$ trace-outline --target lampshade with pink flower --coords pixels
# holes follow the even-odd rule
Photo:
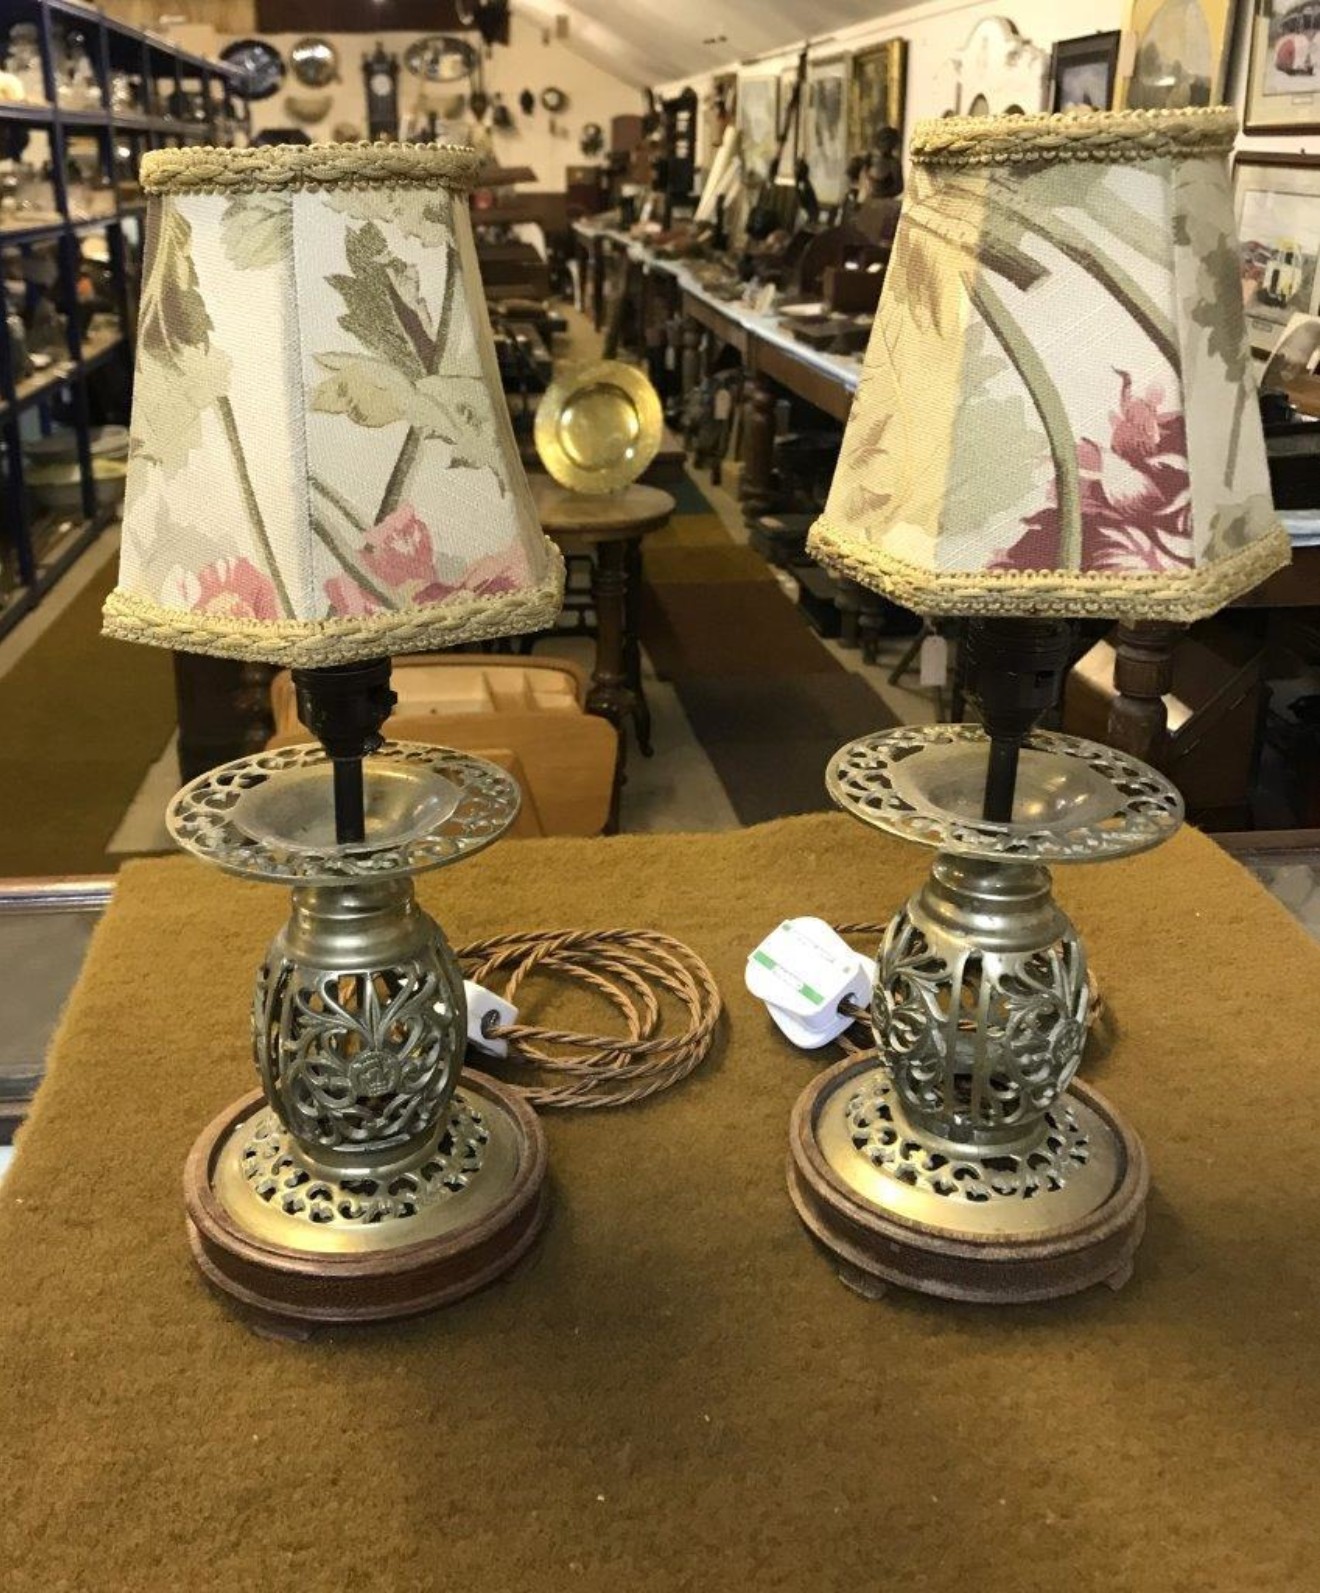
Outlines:
[[[1288,561],[1290,543],[1273,510],[1242,297],[1227,159],[1237,128],[1231,111],[1218,109],[942,120],[918,125],[911,142],[912,170],[892,258],[828,501],[808,546],[825,565],[922,612],[943,615],[1095,616],[1190,621],[1214,611]]]
[[[332,665],[534,630],[554,621],[562,595],[562,559],[541,532],[509,420],[477,267],[466,198],[479,162],[471,149],[365,145],[155,151],[141,166],[149,206],[120,573],[104,613],[107,634],[188,651],[302,666]]]

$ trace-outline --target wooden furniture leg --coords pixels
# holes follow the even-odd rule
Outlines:
[[[595,667],[584,705],[587,712],[606,718],[618,731],[618,754],[614,791],[605,834],[618,832],[620,794],[626,775],[626,720],[634,715],[634,695],[629,684],[626,659],[627,601],[628,580],[626,547],[622,541],[614,540],[598,544],[593,572],[592,593],[597,622]]]
[[[651,712],[645,696],[641,673],[640,622],[640,597],[643,572],[641,537],[625,543],[627,583],[625,595],[625,672],[633,697],[632,717],[639,750],[646,758],[654,755],[651,732]]]
[[[1106,736],[1111,745],[1156,767],[1161,767],[1167,748],[1167,712],[1162,698],[1173,688],[1173,651],[1184,629],[1181,625],[1159,622],[1120,624],[1116,637],[1115,684],[1117,692],[1111,707]]]
[[[773,477],[773,457],[776,393],[769,381],[758,374],[748,385],[744,401],[742,471],[740,502],[745,514],[752,517],[770,512],[774,508]]]

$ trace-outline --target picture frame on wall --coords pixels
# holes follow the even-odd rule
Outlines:
[[[1086,107],[1104,111],[1112,108],[1117,85],[1118,65],[1122,35],[1119,29],[1055,42],[1051,63],[1051,109],[1055,112]]]
[[[1320,4],[1314,0],[1260,0],[1252,15],[1244,125],[1248,133],[1320,131]]]
[[[1320,314],[1320,157],[1295,154],[1239,154],[1233,168],[1235,207],[1241,250],[1241,276],[1243,299],[1253,350],[1264,357],[1270,353],[1294,316]]]
[[[865,153],[874,147],[877,129],[887,125],[902,134],[905,113],[908,46],[906,40],[899,37],[854,53],[851,59],[847,104],[847,153],[850,158]]]
[[[1124,28],[1126,72],[1120,85],[1119,105],[1131,109],[1178,109],[1223,103],[1236,0],[1129,0]]]
[[[850,60],[846,55],[810,62],[808,67],[807,96],[803,119],[803,151],[817,198],[824,208],[841,205],[847,193],[848,119]]]
[[[740,137],[742,163],[746,181],[753,187],[763,184],[768,178],[778,144],[780,75],[776,72],[740,73],[737,86],[737,121]]]

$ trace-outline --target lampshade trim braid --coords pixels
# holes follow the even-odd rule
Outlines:
[[[141,161],[140,180],[144,192],[152,195],[262,193],[375,186],[443,188],[466,194],[475,184],[484,159],[478,151],[463,145],[412,145],[364,142],[305,146],[288,145],[231,149],[206,146],[150,151]]]
[[[833,573],[853,580],[918,613],[949,617],[991,616],[1080,617],[1189,623],[1209,616],[1289,563],[1292,543],[1281,524],[1229,556],[1180,576],[1162,572],[1139,574],[1080,573],[1051,570],[967,571],[925,569],[860,541],[820,518],[814,523],[806,549]]]
[[[548,628],[559,617],[565,568],[560,550],[549,543],[547,577],[535,587],[500,595],[460,594],[437,606],[356,617],[271,621],[198,614],[167,607],[140,596],[113,590],[103,608],[103,634],[112,638],[218,657],[291,666],[325,666],[387,655],[419,653]]]
[[[1039,163],[1079,161],[1126,164],[1171,157],[1177,159],[1229,153],[1239,130],[1236,114],[1226,106],[1180,110],[1135,110],[1103,114],[1072,112],[989,118],[962,117],[918,122],[912,134],[910,152],[913,164],[928,166],[967,165],[1030,165]]]

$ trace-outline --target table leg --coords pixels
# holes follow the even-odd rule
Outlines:
[[[1159,768],[1167,751],[1167,714],[1163,699],[1173,684],[1173,651],[1185,627],[1160,621],[1119,625],[1116,638],[1115,683],[1117,691],[1110,710],[1106,735],[1111,745]]]
[[[620,540],[598,543],[593,569],[592,596],[596,614],[596,649],[594,669],[585,702],[586,711],[607,719],[619,733],[616,772],[607,833],[617,833],[621,789],[626,777],[626,720],[635,714],[635,698],[628,680],[626,649],[628,573],[626,544]]]
[[[625,673],[633,695],[632,718],[639,749],[643,756],[652,757],[654,752],[651,734],[651,714],[645,695],[641,674],[640,625],[640,598],[643,573],[641,538],[627,541],[625,558],[627,578],[625,597],[625,638],[624,645]]]
[[[765,377],[758,375],[748,384],[744,404],[742,463],[743,468],[739,500],[746,515],[752,517],[770,512],[775,504],[772,482],[776,395],[774,388]]]

